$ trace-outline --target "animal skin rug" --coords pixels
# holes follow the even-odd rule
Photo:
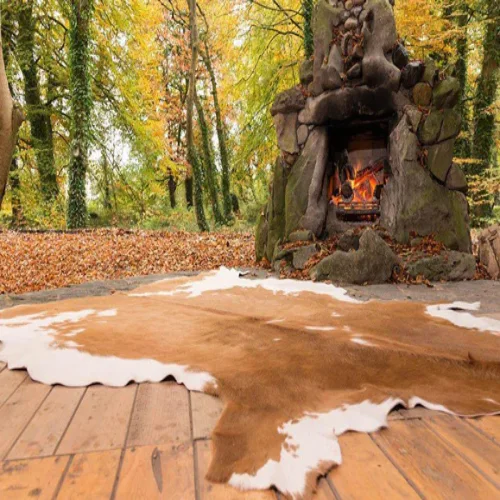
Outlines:
[[[427,305],[405,302],[357,302],[344,291],[331,285],[273,279],[261,280],[241,279],[237,271],[225,269],[196,277],[167,280],[126,293],[106,297],[69,300],[50,304],[23,306],[0,312],[0,357],[11,369],[26,368],[33,379],[48,384],[83,386],[95,383],[121,387],[130,382],[160,381],[170,375],[189,389],[219,395],[226,405],[213,434],[214,456],[207,479],[245,489],[266,489],[274,486],[290,498],[310,498],[318,477],[342,462],[338,437],[348,431],[373,432],[387,425],[387,414],[398,405],[413,407],[418,405],[462,416],[500,414],[500,320],[472,316],[480,304]]]

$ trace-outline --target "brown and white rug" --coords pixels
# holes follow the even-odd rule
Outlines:
[[[170,375],[189,389],[219,395],[226,406],[213,434],[214,456],[207,478],[215,482],[225,482],[242,489],[266,489],[273,486],[291,498],[309,497],[316,484],[317,477],[342,461],[338,437],[348,431],[373,432],[387,425],[387,414],[400,403],[408,407],[420,405],[465,417],[500,413],[500,320],[471,315],[480,304],[427,305],[404,302],[358,302],[333,285],[272,279],[254,280],[241,279],[237,271],[223,269],[197,277],[172,279],[104,298],[85,298],[40,305],[23,306],[0,312],[0,359],[12,368],[26,368],[33,379],[48,384],[83,386],[95,383],[121,387],[130,382],[160,381]]]

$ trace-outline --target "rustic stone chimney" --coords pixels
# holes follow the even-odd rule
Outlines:
[[[455,110],[460,94],[459,84],[452,70],[439,71],[433,61],[409,61],[408,53],[398,38],[392,4],[387,0],[318,0],[314,15],[314,57],[302,63],[299,85],[278,95],[272,109],[280,152],[274,168],[269,201],[259,222],[256,247],[258,260],[266,257],[271,262],[282,244],[305,235],[325,238],[360,225],[381,225],[397,241],[404,243],[413,235],[426,236],[432,233],[450,249],[471,252],[465,175],[453,161],[454,144],[461,128],[461,117]]]

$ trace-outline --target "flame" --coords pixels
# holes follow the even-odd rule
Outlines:
[[[357,173],[363,168],[359,162],[355,167],[355,178],[347,181],[353,190],[354,194],[353,199],[348,203],[361,203],[363,204],[375,202],[375,192],[379,182],[376,177],[376,171],[363,176],[357,177]],[[338,205],[345,202],[342,196],[343,195],[333,196],[335,179],[332,177],[330,188],[330,196],[334,203]],[[337,181],[340,185],[340,180]]]

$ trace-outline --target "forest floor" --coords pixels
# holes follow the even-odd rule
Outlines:
[[[216,269],[222,266],[244,268],[255,266],[254,237],[252,233],[219,232],[204,233],[109,230],[74,232],[0,232],[0,294],[20,294],[42,290],[47,290],[99,280],[113,280],[146,275],[164,274],[179,271],[196,271]]]

